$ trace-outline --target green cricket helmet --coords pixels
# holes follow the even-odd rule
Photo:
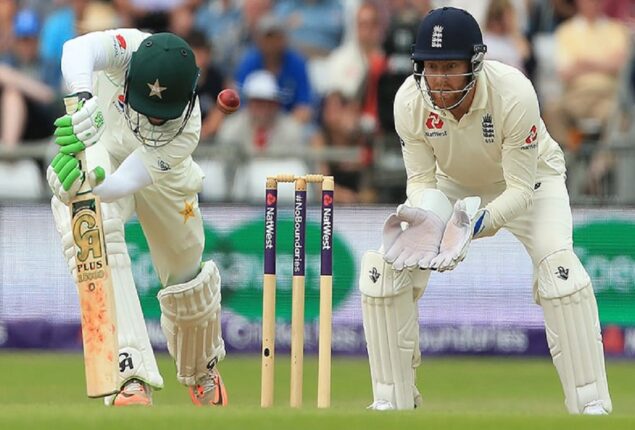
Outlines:
[[[183,39],[171,33],[157,33],[146,38],[132,55],[125,83],[125,115],[131,129],[137,138],[144,144],[152,146],[161,146],[168,143],[180,134],[188,121],[195,104],[195,93],[199,72],[192,49]],[[152,124],[149,118],[163,121],[160,125]]]

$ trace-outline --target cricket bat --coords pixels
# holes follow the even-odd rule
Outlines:
[[[71,226],[73,239],[76,249],[77,276],[76,280],[80,304],[83,347],[87,396],[93,398],[108,396],[119,391],[118,376],[118,344],[114,293],[111,274],[106,253],[105,236],[102,221],[99,196],[94,195],[87,178],[70,204]],[[64,98],[67,113],[71,114],[77,110],[79,99],[73,96]],[[76,155],[82,171],[87,174],[87,168],[85,150]]]

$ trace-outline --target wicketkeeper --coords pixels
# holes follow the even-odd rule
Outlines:
[[[106,244],[115,293],[119,347],[121,392],[106,399],[106,403],[115,405],[152,404],[152,389],[162,389],[163,383],[151,346],[131,271],[131,263],[124,237],[124,223],[136,212],[150,248],[153,263],[163,287],[158,296],[162,313],[161,324],[170,353],[176,364],[177,379],[189,388],[192,401],[198,405],[227,405],[227,395],[216,364],[226,356],[221,331],[221,283],[218,269],[213,261],[202,262],[204,233],[197,195],[202,186],[203,173],[191,156],[198,143],[201,124],[200,111],[195,89],[199,73],[192,50],[181,38],[169,33],[150,35],[133,28],[85,34],[64,44],[62,71],[70,91],[80,98],[80,110],[57,120],[55,134],[59,152],[48,168],[47,178],[53,192],[52,207],[68,264],[75,277],[76,271],[68,205],[84,180],[89,180],[95,194],[101,197]],[[95,167],[85,178],[74,155],[85,150],[89,166]]]
[[[537,97],[530,81],[518,70],[495,61],[484,60],[486,50],[479,27],[474,18],[464,10],[445,7],[434,10],[422,20],[412,52],[414,70],[399,89],[394,102],[395,125],[400,138],[407,175],[407,202],[388,218],[384,226],[382,250],[364,254],[360,275],[364,326],[370,362],[373,393],[372,409],[412,409],[421,403],[421,397],[415,385],[415,372],[420,360],[417,302],[424,292],[432,269],[440,272],[453,269],[465,257],[471,240],[494,235],[501,228],[507,229],[521,241],[531,258],[534,268],[534,298],[543,309],[548,345],[564,391],[566,409],[573,414],[608,414],[612,408],[607,382],[597,306],[590,278],[572,248],[572,220],[565,180],[563,151],[548,133],[540,117]]]

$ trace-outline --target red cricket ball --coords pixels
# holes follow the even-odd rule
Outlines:
[[[237,92],[233,89],[228,88],[223,90],[218,94],[217,99],[217,105],[220,111],[226,114],[230,114],[238,110],[240,103],[240,98]]]

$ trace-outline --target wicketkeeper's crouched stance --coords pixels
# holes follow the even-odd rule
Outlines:
[[[421,23],[412,55],[414,71],[397,93],[394,106],[396,128],[401,140],[408,180],[407,187],[408,202],[388,218],[384,226],[382,250],[368,252],[363,256],[360,279],[364,325],[369,356],[374,399],[370,409],[414,409],[422,400],[415,384],[415,372],[420,360],[417,302],[425,290],[431,270],[451,270],[464,259],[472,239],[494,235],[501,227],[509,230],[522,242],[534,265],[534,298],[543,308],[548,345],[564,391],[566,409],[573,414],[606,414],[612,410],[607,382],[597,306],[589,276],[572,249],[572,221],[565,181],[564,159],[558,144],[550,137],[540,117],[536,95],[530,82],[517,70],[497,62],[483,60],[486,51],[478,25],[472,16],[460,9],[445,8],[432,11]]]
[[[68,203],[84,180],[90,181],[95,194],[101,197],[106,246],[115,291],[120,367],[120,393],[106,398],[106,403],[115,405],[152,404],[151,389],[161,389],[163,385],[149,339],[133,278],[124,235],[124,223],[136,212],[149,245],[154,265],[163,287],[158,296],[162,313],[161,324],[170,352],[176,363],[177,379],[189,387],[192,401],[199,405],[225,405],[228,399],[216,364],[225,357],[220,322],[221,282],[218,269],[213,261],[202,262],[204,235],[197,195],[202,185],[203,173],[190,157],[200,138],[200,110],[194,92],[199,73],[192,50],[181,38],[167,33],[151,35],[135,30],[124,29],[87,34],[65,43],[62,64],[64,78],[71,91],[80,98],[80,110],[56,121],[56,143],[61,147],[46,175],[54,194],[52,207],[68,263],[75,277],[75,248],[70,229]],[[74,155],[85,149],[91,171],[85,178],[79,169]]]

